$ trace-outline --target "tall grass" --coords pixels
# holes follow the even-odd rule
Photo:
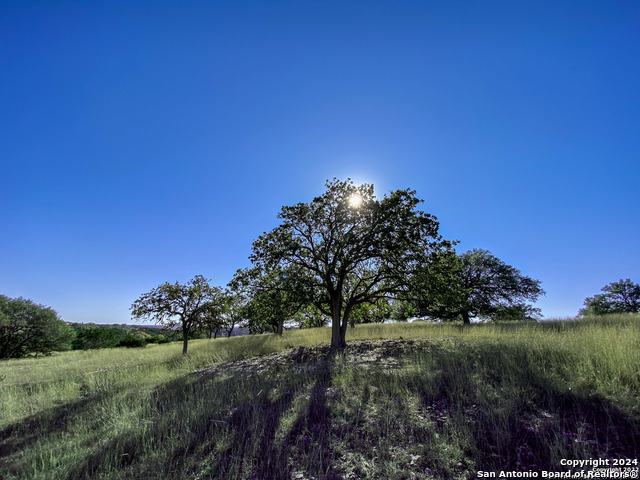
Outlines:
[[[188,357],[181,356],[181,344],[150,345],[146,348],[68,352],[44,358],[0,362],[0,477],[10,479],[106,478],[245,478],[473,478],[478,470],[561,470],[560,458],[638,457],[640,445],[640,317],[623,316],[565,322],[472,325],[428,324],[361,325],[347,332],[347,355],[309,363],[281,362],[264,371],[233,369],[230,362],[283,351],[288,348],[327,345],[330,334],[328,328],[287,332],[282,336],[262,335],[190,342]],[[354,362],[357,340],[393,339],[385,354],[397,357],[395,364],[378,360]],[[217,364],[216,374],[192,374],[196,369]],[[395,353],[394,344],[405,346]]]

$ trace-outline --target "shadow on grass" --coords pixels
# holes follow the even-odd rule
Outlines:
[[[31,448],[36,442],[41,442],[49,431],[51,435],[71,431],[78,420],[87,416],[92,413],[96,402],[104,400],[106,396],[111,396],[116,393],[111,393],[107,395],[99,394],[84,397],[57,407],[48,409],[7,427],[0,431],[0,462],[14,454],[22,450]]]
[[[339,479],[347,467],[361,477],[398,479],[407,477],[409,468],[417,478],[461,478],[479,470],[559,470],[559,459],[638,458],[640,439],[639,422],[600,395],[568,390],[562,369],[553,369],[553,358],[543,364],[534,362],[526,350],[506,346],[460,344],[430,348],[406,360],[420,367],[394,373],[374,368],[357,367],[353,382],[345,391],[352,394],[351,400],[328,394],[338,373],[339,358],[306,363],[301,348],[299,364],[272,367],[266,371],[211,375],[189,374],[164,384],[149,393],[111,392],[105,396],[90,396],[39,414],[0,432],[0,466],[9,478],[29,478],[33,463],[51,454],[58,438],[79,424],[96,427],[95,432],[78,440],[78,455],[65,465],[41,465],[41,477],[79,479],[135,478],[262,479],[293,478],[299,473],[319,479]],[[140,418],[125,430],[108,436],[100,422],[100,408],[118,395],[123,402],[140,403]],[[337,466],[338,457],[352,455],[354,464]],[[417,419],[416,407],[425,415]],[[415,396],[417,407],[410,402]]]
[[[318,362],[317,368],[303,370],[298,374],[274,369],[257,375],[235,376],[218,378],[207,375],[188,375],[163,385],[152,393],[150,410],[155,413],[141,420],[141,428],[112,438],[100,446],[99,450],[78,462],[67,474],[69,479],[94,478],[241,478],[260,479],[289,478],[292,474],[290,456],[292,446],[305,451],[307,447],[324,453],[308,461],[305,469],[320,478],[341,478],[332,476],[328,426],[329,418],[325,392],[331,382],[332,372],[331,362]],[[309,395],[307,411],[296,419],[289,433],[278,438],[277,432],[283,417],[291,412],[293,402],[301,395]]]
[[[422,398],[423,408],[430,412],[439,433],[445,435],[466,436],[466,454],[475,459],[475,469],[487,471],[513,470],[517,471],[538,470],[559,471],[561,459],[618,458],[637,458],[640,451],[640,422],[629,413],[623,411],[601,395],[588,391],[575,392],[568,385],[568,380],[553,370],[552,365],[539,365],[531,363],[531,359],[523,349],[501,346],[499,353],[489,346],[471,347],[462,345],[458,351],[435,349],[429,353],[432,369],[440,373],[429,381],[424,381],[421,374],[409,381]]]

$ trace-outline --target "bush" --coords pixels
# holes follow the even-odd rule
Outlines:
[[[147,343],[146,339],[140,336],[133,334],[128,334],[124,339],[119,342],[118,346],[131,348],[146,347]]]
[[[117,343],[115,332],[109,328],[97,327],[89,327],[78,331],[76,339],[72,343],[72,348],[75,350],[82,350],[102,348],[108,348],[115,347]]]
[[[34,354],[49,354],[54,351],[68,350],[74,337],[74,333],[71,327],[59,318],[58,314],[53,309],[37,304],[30,300],[22,298],[12,299],[0,294],[0,359],[7,358],[19,358]]]

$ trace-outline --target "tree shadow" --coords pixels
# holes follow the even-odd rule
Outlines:
[[[259,374],[219,378],[208,375],[188,375],[164,384],[151,394],[155,416],[141,421],[147,422],[143,431],[131,431],[108,440],[99,450],[79,461],[70,471],[68,478],[75,479],[112,475],[119,478],[174,478],[196,475],[200,478],[247,478],[256,479],[290,478],[292,466],[289,458],[291,446],[305,442],[311,445],[317,442],[328,452],[330,435],[326,426],[330,420],[326,400],[326,389],[331,381],[331,362],[318,362],[317,366],[296,372],[286,371],[286,367],[276,367]],[[295,399],[311,390],[305,415],[298,419],[288,435],[283,440],[277,435],[283,416],[289,413]],[[331,453],[319,458],[317,465],[310,465],[319,478],[340,478],[331,474]]]
[[[0,431],[0,470],[20,476],[22,459],[22,452],[35,448],[40,444],[54,444],[61,435],[71,433],[79,422],[89,422],[89,429],[98,428],[102,422],[94,415],[97,404],[118,394],[117,390],[111,392],[101,392],[90,394],[59,406],[47,409],[13,424]]]
[[[412,382],[422,398],[423,408],[431,413],[432,419],[440,434],[469,431],[470,450],[466,453],[475,459],[475,469],[486,471],[512,470],[517,471],[539,470],[560,471],[560,458],[580,459],[599,458],[637,458],[640,451],[640,423],[601,395],[590,392],[574,392],[557,377],[552,377],[530,362],[524,350],[501,345],[499,355],[495,355],[490,346],[476,347],[472,355],[456,357],[460,365],[451,364],[451,351],[434,350],[429,353],[436,370],[443,372],[428,390],[417,378]],[[500,359],[509,358],[509,365],[501,370]],[[482,396],[477,392],[494,392],[495,396]],[[483,368],[482,374],[474,376],[475,370]],[[475,361],[479,362],[476,369],[468,365]],[[456,372],[466,372],[466,376],[456,376]],[[500,371],[509,371],[508,379]],[[487,373],[486,367],[492,368],[493,372]]]
[[[265,370],[241,370],[229,375],[195,373],[176,378],[141,396],[132,390],[91,395],[32,416],[0,431],[0,469],[13,477],[25,478],[24,451],[40,449],[39,455],[47,454],[42,445],[52,446],[60,435],[72,431],[78,423],[95,427],[96,433],[80,440],[85,444],[93,442],[96,447],[64,466],[58,478],[180,478],[221,479],[248,478],[254,480],[293,478],[298,472],[319,479],[338,480],[345,469],[338,456],[353,447],[344,444],[352,440],[357,454],[368,461],[379,454],[376,473],[389,478],[404,478],[399,471],[384,470],[383,460],[393,460],[395,444],[423,457],[412,467],[416,473],[431,469],[436,478],[453,478],[471,470],[559,470],[558,452],[571,453],[565,458],[637,458],[640,444],[640,426],[636,420],[602,397],[585,392],[573,392],[539,366],[530,363],[525,351],[501,345],[499,355],[489,346],[461,346],[457,349],[431,348],[426,352],[424,368],[405,370],[399,386],[410,391],[427,419],[420,424],[403,418],[413,415],[416,407],[407,403],[408,396],[398,395],[396,383],[382,379],[376,389],[365,387],[353,401],[363,406],[379,400],[374,395],[388,395],[390,410],[381,414],[398,416],[371,421],[364,407],[340,427],[331,408],[346,408],[332,387],[341,365],[340,357],[309,358],[306,348],[293,353],[286,364],[274,364]],[[142,402],[142,417],[128,430],[101,440],[102,421],[96,414],[104,401],[121,394],[128,401]],[[474,465],[428,465],[426,459],[436,458],[457,441],[465,450],[455,454],[469,460]],[[374,382],[381,370],[363,372],[363,383]],[[378,442],[377,454],[366,450]],[[399,431],[393,433],[396,419]]]
[[[332,384],[333,373],[335,362],[340,360],[339,356],[330,356],[327,360],[318,362],[314,376],[316,380],[311,390],[308,405],[305,414],[300,416],[292,427],[281,448],[280,457],[286,457],[293,450],[305,453],[307,457],[306,466],[307,473],[313,474],[317,478],[336,480],[343,478],[335,469],[336,452],[334,452],[331,442],[333,435],[331,412],[328,404],[327,391]],[[279,478],[276,476],[271,476],[267,475],[259,478]],[[276,472],[264,472],[276,474]]]
[[[61,432],[70,430],[73,425],[75,417],[78,417],[91,410],[91,406],[96,398],[82,398],[61,406],[55,407],[45,410],[7,427],[0,431],[0,457],[7,457],[23,449],[29,448],[35,443],[42,438],[42,431],[40,430],[44,424],[52,431],[56,431]]]

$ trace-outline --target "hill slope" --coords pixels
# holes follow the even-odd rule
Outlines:
[[[141,351],[73,352],[43,359],[2,362],[0,376],[4,374],[0,434],[0,469],[7,478],[218,478],[223,479],[316,478],[475,478],[482,471],[567,471],[561,459],[637,458],[640,450],[640,321],[630,317],[575,322],[523,325],[479,325],[469,327],[419,324],[360,326],[353,330],[345,356],[329,356],[326,329],[290,332],[281,339],[267,335],[193,342],[191,358],[183,359],[173,345],[150,346]]]

